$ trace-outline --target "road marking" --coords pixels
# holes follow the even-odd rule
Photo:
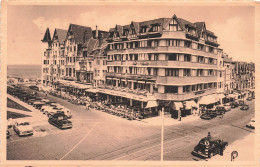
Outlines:
[[[69,154],[82,142],[87,138],[85,137],[89,137],[88,136],[96,126],[97,124],[96,122],[95,124],[89,131],[77,144],[68,152],[59,160],[61,160],[67,156]]]
[[[139,152],[147,150],[161,145],[161,143],[156,145],[140,150],[136,152],[133,152],[133,153],[122,156],[115,159],[113,160],[118,160],[125,157],[130,156],[133,154],[139,153]],[[175,141],[183,138],[189,137],[191,136],[182,136],[184,137],[176,138],[176,139],[165,142],[164,143],[164,144],[168,144],[167,143]]]

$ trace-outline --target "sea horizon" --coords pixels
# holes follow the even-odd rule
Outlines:
[[[8,64],[7,67],[7,76],[10,77],[28,78],[32,79],[41,78],[41,75],[42,65],[32,64]]]

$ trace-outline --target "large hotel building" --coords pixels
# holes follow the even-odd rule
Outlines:
[[[116,86],[121,86],[130,89],[154,94],[157,100],[169,102],[170,101],[184,101],[197,99],[203,96],[209,95],[217,93],[217,85],[218,63],[217,65],[218,54],[222,51],[218,48],[217,37],[213,32],[206,29],[206,24],[203,22],[192,23],[183,19],[177,18],[175,14],[172,18],[163,18],[141,22],[132,22],[131,24],[123,26],[118,25],[114,28],[110,29],[110,35],[108,39],[108,44],[107,83]]]
[[[51,40],[48,28],[42,42],[48,44],[45,49],[43,64],[43,85],[52,85],[69,82],[68,80],[83,84],[90,84],[87,86],[77,86],[85,89],[97,94],[94,96],[101,96],[109,101],[126,102],[131,106],[139,105],[142,108],[152,108],[158,105],[175,110],[182,108],[190,109],[193,105],[200,104],[213,103],[225,97],[224,94],[232,93],[232,90],[239,87],[250,88],[254,86],[254,64],[244,65],[238,62],[234,63],[219,47],[217,40],[217,36],[211,31],[206,28],[205,22],[197,22],[193,23],[173,15],[173,18],[162,18],[140,22],[132,22],[128,25],[117,25],[108,31],[110,32],[94,30],[88,27],[71,24],[68,30],[64,30],[56,29]],[[243,77],[248,80],[244,84]],[[249,69],[242,72],[242,68]],[[156,100],[157,103],[148,103]]]

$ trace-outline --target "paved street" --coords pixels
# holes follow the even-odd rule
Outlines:
[[[71,110],[73,117],[72,119],[73,125],[72,129],[61,130],[49,124],[46,120],[37,127],[35,127],[36,135],[27,137],[19,137],[11,130],[11,137],[7,142],[7,160],[15,160],[13,159],[21,160],[160,160],[160,153],[161,149],[160,140],[161,127],[138,121],[131,121],[100,111],[94,110],[86,111],[84,107],[72,104],[65,100],[48,95],[48,99],[58,102]],[[209,131],[213,135],[231,143],[255,131],[244,127],[254,115],[254,100],[250,102],[246,102],[250,105],[249,111],[242,111],[238,108],[226,113],[223,119],[217,118],[210,120],[198,120],[169,126],[165,126],[164,145],[164,160],[201,160],[191,155],[191,151],[201,138],[206,136]],[[38,109],[33,112],[38,112],[44,116]],[[37,93],[41,96],[45,95],[42,93]]]

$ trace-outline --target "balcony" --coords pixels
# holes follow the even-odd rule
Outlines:
[[[162,85],[190,85],[195,84],[202,83],[217,82],[217,76],[196,76],[184,77],[180,77],[164,76],[157,76],[156,78],[157,84]]]
[[[184,47],[166,46],[158,46],[156,47],[145,47],[133,48],[129,48],[122,50],[123,49],[117,50],[109,50],[107,54],[123,54],[140,53],[180,53],[187,54],[198,55],[212,58],[216,58],[218,54],[210,53],[203,51],[195,49]]]
[[[139,67],[137,66],[144,67],[161,67],[170,68],[168,67],[175,68],[173,67],[180,68],[184,67],[187,68],[197,68],[204,69],[202,68],[212,69],[216,69],[218,68],[216,64],[209,64],[193,62],[178,61],[162,60],[155,61],[143,60],[131,61],[127,60],[125,61],[107,61],[107,66],[134,66]]]
[[[116,73],[108,72],[107,71],[106,76],[111,77],[125,78],[141,80],[154,80],[156,79],[155,76],[149,75],[131,74],[121,73]]]
[[[156,99],[161,100],[165,100],[182,101],[187,100],[200,97],[201,96],[209,95],[210,94],[217,93],[217,88],[214,88],[210,89],[204,90],[199,93],[197,93],[198,91],[197,92],[193,92],[182,94],[166,93],[155,93],[155,95]]]

